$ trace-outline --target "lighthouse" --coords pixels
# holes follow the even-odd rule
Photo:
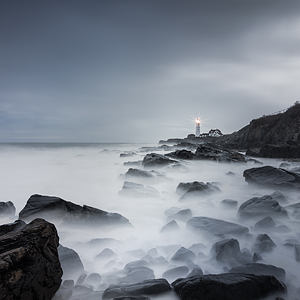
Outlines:
[[[200,137],[200,119],[198,116],[195,121],[196,125],[196,130],[195,135],[196,137]]]

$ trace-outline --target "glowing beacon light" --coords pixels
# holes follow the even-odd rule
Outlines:
[[[195,136],[198,137],[200,136],[200,119],[198,116],[195,121],[196,125],[196,129]]]

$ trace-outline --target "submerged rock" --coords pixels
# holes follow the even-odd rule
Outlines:
[[[188,267],[184,266],[180,266],[178,267],[177,267],[170,269],[166,271],[162,274],[162,277],[167,279],[168,280],[173,281],[179,278],[185,277],[188,273],[189,271]]]
[[[203,272],[201,268],[200,267],[196,267],[192,269],[192,271],[185,277],[191,277],[196,276],[203,275]]]
[[[203,195],[203,194],[206,195],[213,192],[219,192],[220,190],[218,186],[214,183],[210,182],[205,183],[203,182],[193,181],[195,182],[179,183],[179,184],[176,189],[176,193],[181,194],[181,200],[185,199],[189,197],[195,197]]]
[[[58,250],[59,259],[63,270],[63,277],[66,279],[78,279],[76,278],[84,272],[84,267],[80,258],[77,252],[70,248],[65,247],[61,245],[59,245]]]
[[[10,201],[6,202],[0,202],[0,217],[3,216],[14,217],[15,215],[16,208],[15,208],[14,204]]]
[[[130,284],[137,283],[142,281],[154,279],[155,277],[153,270],[148,267],[144,266],[138,266],[129,268],[128,266],[124,268],[126,274],[124,277],[120,278],[119,283],[122,284]]]
[[[150,186],[136,183],[125,181],[121,190],[120,193],[124,195],[134,196],[141,197],[155,197],[159,196],[159,192],[154,188]]]
[[[285,286],[273,276],[260,275],[244,274],[224,273],[226,274],[196,276],[183,279],[179,279],[172,283],[175,291],[177,293],[181,300],[194,300],[198,299],[213,300],[255,300],[277,293],[284,293],[286,290]]]
[[[202,159],[218,161],[223,162],[245,162],[245,156],[237,151],[229,150],[213,144],[201,144],[203,145],[199,145],[195,153],[195,159]]]
[[[254,168],[248,169],[244,171],[243,175],[248,183],[253,183],[259,185],[270,187],[281,188],[293,188],[300,189],[300,175],[283,169],[277,168],[270,166],[263,166],[265,167]]]
[[[64,225],[100,225],[104,226],[107,225],[130,225],[129,220],[119,214],[108,212],[85,205],[81,206],[57,197],[37,195],[32,195],[29,199],[24,207],[19,214],[19,218],[23,220],[30,220],[38,216],[46,219],[63,222]]]
[[[257,230],[266,230],[266,229],[268,230],[274,228],[275,228],[276,225],[273,219],[271,218],[273,217],[268,216],[264,218],[259,221],[254,225],[254,229]]]
[[[225,199],[221,201],[222,206],[230,208],[234,208],[237,207],[238,203],[238,201],[231,199]]]
[[[264,264],[260,263],[248,263],[248,264],[237,266],[232,268],[229,272],[232,273],[241,273],[259,275],[271,275],[275,276],[278,280],[283,281],[285,281],[285,270],[281,268],[271,265]]]
[[[36,299],[51,300],[61,283],[62,271],[58,256],[57,248],[59,244],[59,238],[55,226],[42,219],[37,219],[17,230],[7,231],[6,234],[0,236],[0,299],[6,300],[29,299]]]
[[[149,178],[153,178],[155,173],[153,171],[149,171],[133,168],[129,168],[127,172],[125,174],[126,177],[136,177]]]
[[[142,163],[144,167],[160,167],[168,165],[177,163],[177,161],[167,158],[166,156],[154,153],[150,153],[145,156]]]
[[[171,259],[174,261],[178,261],[185,262],[194,260],[196,257],[194,253],[190,250],[183,247],[181,247],[181,248],[177,250],[175,254],[173,255]]]
[[[187,226],[192,229],[210,233],[218,236],[229,235],[240,235],[248,233],[249,231],[247,227],[233,223],[217,219],[205,217],[193,217],[187,222]]]
[[[273,250],[276,246],[276,245],[270,237],[266,234],[259,234],[256,239],[255,242],[253,249],[255,252],[260,253],[269,252]]]
[[[174,220],[171,221],[162,227],[160,232],[163,233],[167,233],[171,232],[176,231],[180,228],[179,227],[176,221]]]
[[[103,299],[110,299],[118,297],[131,296],[139,296],[144,295],[148,296],[153,295],[158,295],[167,292],[171,290],[171,288],[168,282],[164,279],[154,279],[152,280],[148,280],[141,282],[133,284],[127,285],[118,285],[112,286],[105,290],[103,294]]]
[[[172,213],[168,215],[168,218],[171,219],[182,221],[186,221],[192,217],[192,213],[191,209],[184,209],[177,211],[178,212],[172,214]]]
[[[289,215],[296,219],[300,219],[300,202],[298,203],[296,203],[285,207],[286,210],[288,211]]]
[[[265,216],[273,215],[274,216],[287,216],[287,212],[286,211],[272,196],[273,195],[264,195],[266,196],[259,197],[255,197],[250,199],[245,202],[240,206],[238,211],[239,215],[243,217],[254,218]]]

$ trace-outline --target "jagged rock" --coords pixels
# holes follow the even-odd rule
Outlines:
[[[273,195],[264,195],[266,196],[252,198],[243,203],[239,208],[238,212],[240,216],[250,218],[256,218],[264,216],[269,216],[269,215],[285,217],[287,214],[286,210],[271,196]]]
[[[167,292],[171,290],[171,288],[168,282],[164,279],[155,279],[151,280],[148,280],[141,282],[133,284],[127,285],[112,286],[105,290],[103,294],[103,299],[111,299],[116,297],[133,296],[139,296],[144,295],[148,296],[153,295],[158,295]]]
[[[153,178],[155,173],[152,171],[140,170],[142,169],[129,168],[127,172],[125,174],[126,177],[136,177],[149,178]]]
[[[177,159],[191,160],[194,159],[195,155],[193,152],[186,150],[176,150],[176,151],[166,154],[166,156]]]
[[[15,222],[6,224],[0,226],[0,235],[6,234],[6,233],[14,231],[18,231],[25,227],[26,225],[26,223],[24,221],[20,220],[16,220]]]
[[[199,145],[195,153],[195,158],[193,159],[202,159],[218,161],[223,162],[245,162],[245,156],[242,154],[236,151],[229,150],[221,147],[214,144],[201,144],[203,145]]]
[[[81,206],[57,197],[37,195],[32,195],[27,202],[25,206],[21,211],[18,217],[23,220],[30,220],[36,217],[42,217],[48,220],[59,221],[66,225],[100,225],[104,226],[109,225],[130,225],[129,220],[119,214],[108,212],[85,205]]]
[[[155,197],[159,196],[159,192],[154,188],[150,186],[145,185],[131,182],[125,181],[123,185],[122,190],[119,192],[124,195],[125,195],[141,197]]]
[[[187,223],[188,228],[201,231],[210,233],[218,236],[231,235],[240,235],[245,234],[249,232],[248,228],[241,225],[217,219],[205,217],[192,217]]]
[[[276,225],[273,219],[271,218],[273,217],[268,216],[264,218],[259,221],[254,225],[254,229],[257,230],[262,230],[271,229],[275,227]]]
[[[265,167],[254,168],[248,169],[244,171],[243,175],[248,183],[251,183],[268,187],[283,188],[293,188],[300,189],[300,175],[283,169],[277,168],[270,166],[263,166]]]
[[[196,256],[195,255],[192,251],[183,247],[181,247],[181,248],[177,250],[175,254],[173,255],[171,259],[174,261],[179,261],[183,262],[190,261],[194,260]]]
[[[270,237],[266,234],[259,234],[256,239],[253,249],[255,252],[260,253],[269,252],[273,250],[276,246],[276,245]]]
[[[220,262],[226,265],[231,266],[239,265],[242,263],[250,262],[250,257],[248,257],[242,253],[240,249],[239,242],[235,239],[226,239],[215,243],[212,247],[211,252],[216,261]]]
[[[246,274],[263,275],[267,275],[271,276],[271,275],[275,276],[278,280],[283,281],[285,281],[285,270],[281,268],[271,265],[264,264],[260,263],[249,263],[247,264],[234,267],[228,272],[233,273],[242,273]]]
[[[181,194],[181,200],[191,197],[195,197],[203,195],[203,194],[206,195],[213,192],[219,192],[220,190],[218,186],[214,183],[208,182],[207,183],[195,181],[193,182],[183,183],[179,183],[179,184],[176,189],[176,193]]]
[[[238,203],[238,201],[231,199],[225,199],[221,201],[221,203],[224,207],[233,208],[237,207]]]
[[[179,279],[172,283],[175,291],[177,293],[181,300],[193,300],[197,299],[214,300],[256,300],[275,293],[285,293],[286,289],[283,283],[282,283],[272,276],[260,275],[244,274],[224,273],[226,274],[196,276],[183,279]]]
[[[13,217],[15,216],[15,212],[16,210],[14,204],[10,201],[6,202],[0,202],[0,216],[4,216]]]
[[[195,267],[195,269],[194,267],[190,273],[187,273],[189,274],[185,277],[191,277],[196,276],[203,275],[203,272],[201,268],[199,267]]]
[[[32,299],[36,299],[51,300],[61,284],[62,271],[58,256],[57,248],[59,244],[59,238],[55,226],[42,219],[36,219],[18,230],[13,230],[13,226],[9,227],[13,231],[7,231],[8,227],[4,230],[7,233],[0,236],[0,299],[7,300]]]
[[[181,278],[186,276],[187,275],[189,271],[188,267],[184,266],[180,266],[178,267],[177,267],[170,269],[166,271],[162,274],[162,277],[168,279],[166,280],[173,281],[177,279],[177,278]]]
[[[154,153],[149,153],[151,154],[147,154],[144,158],[142,164],[145,167],[162,167],[168,165],[177,163],[176,161],[168,158],[166,156]]]
[[[182,221],[186,221],[192,217],[192,213],[191,209],[183,209],[176,212],[177,213],[169,214],[169,219],[172,219]]]
[[[171,221],[162,227],[160,232],[163,233],[173,232],[179,229],[179,227],[176,221],[174,220]]]
[[[116,256],[116,253],[112,250],[110,248],[106,248],[102,250],[96,257],[96,259],[103,260],[111,259],[112,258]]]
[[[70,248],[65,247],[61,245],[59,245],[58,250],[59,259],[63,270],[63,277],[66,279],[75,279],[84,272],[84,267],[80,258],[77,252]]]

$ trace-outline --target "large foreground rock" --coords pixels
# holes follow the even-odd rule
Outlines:
[[[210,233],[218,236],[231,235],[239,235],[248,233],[248,228],[244,226],[237,224],[217,219],[206,217],[192,217],[187,223],[188,228],[201,231]]]
[[[167,165],[176,163],[176,161],[168,158],[166,156],[154,153],[150,153],[145,156],[142,163],[144,167],[162,167]]]
[[[227,274],[211,275],[206,275],[190,277],[183,279],[179,279],[172,283],[176,293],[177,293],[181,300],[198,300],[202,299],[209,300],[257,300],[269,295],[277,293],[285,293],[285,286],[273,276],[245,274],[239,273],[241,274],[225,273]]]
[[[300,189],[300,175],[280,168],[276,168],[271,166],[263,166],[265,167],[254,168],[248,169],[244,171],[243,175],[248,183],[252,183],[268,187],[283,188],[295,188]]]
[[[37,195],[32,195],[27,202],[25,206],[21,211],[18,217],[23,220],[31,220],[37,217],[42,217],[48,220],[60,221],[67,225],[128,225],[130,224],[128,220],[120,214],[108,212],[85,205],[81,206],[57,197]]]
[[[234,151],[222,148],[219,146],[212,144],[202,144],[196,150],[194,159],[209,160],[211,160],[223,162],[245,162],[246,160],[244,155],[236,151]]]
[[[155,279],[151,280],[147,280],[139,283],[127,285],[112,286],[105,290],[103,294],[103,299],[110,299],[118,297],[127,296],[156,295],[161,294],[167,292],[171,290],[171,288],[168,282],[164,279]]]
[[[57,248],[59,244],[59,240],[55,226],[42,219],[35,219],[30,224],[16,227],[11,226],[12,231],[8,231],[6,226],[6,234],[0,236],[0,300],[25,300],[29,299],[44,300],[50,300],[58,289],[61,283],[62,271],[58,256]]]

